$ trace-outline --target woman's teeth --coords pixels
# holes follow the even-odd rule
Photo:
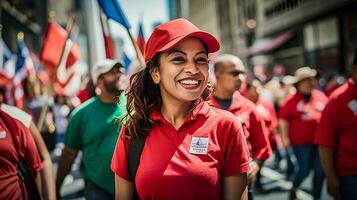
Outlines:
[[[190,85],[196,85],[200,82],[197,80],[190,79],[187,79],[179,81],[181,84]]]

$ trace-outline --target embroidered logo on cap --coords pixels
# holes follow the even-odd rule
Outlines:
[[[190,148],[189,152],[192,154],[207,154],[208,148],[209,139],[208,138],[200,137],[192,137]]]

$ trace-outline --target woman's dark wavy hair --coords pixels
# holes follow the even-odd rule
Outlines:
[[[125,134],[127,138],[134,140],[138,138],[148,134],[154,123],[151,118],[151,113],[154,108],[160,108],[162,103],[161,94],[160,90],[159,85],[154,83],[150,74],[150,73],[154,68],[158,68],[160,63],[160,53],[157,53],[147,64],[145,68],[136,73],[131,76],[130,81],[129,87],[126,93],[127,98],[126,113],[121,120],[125,127]],[[207,100],[212,90],[211,84],[208,84],[201,96],[202,97],[199,101],[203,100]]]

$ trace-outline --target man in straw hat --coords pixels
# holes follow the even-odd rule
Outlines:
[[[279,123],[281,131],[283,144],[286,149],[292,148],[296,158],[298,167],[293,176],[293,186],[290,192],[290,199],[296,199],[296,190],[308,175],[312,166],[314,170],[313,187],[313,196],[315,200],[320,198],[324,175],[317,151],[317,147],[314,143],[314,139],[317,125],[320,119],[322,111],[327,101],[327,97],[323,93],[318,91],[315,88],[317,71],[309,67],[303,67],[296,70],[294,77],[295,79],[294,83],[296,88],[296,93],[286,99],[281,108],[279,114]]]

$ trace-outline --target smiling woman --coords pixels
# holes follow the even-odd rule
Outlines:
[[[134,186],[140,199],[239,199],[246,196],[242,194],[246,188],[247,180],[246,173],[249,169],[248,162],[248,151],[241,126],[229,112],[213,108],[205,102],[210,94],[208,82],[209,78],[208,54],[218,51],[219,43],[211,34],[202,31],[185,19],[177,19],[158,26],[149,39],[145,48],[145,56],[146,68],[132,76],[127,94],[127,116],[123,119],[124,127],[121,131],[113,157],[112,164],[112,169],[116,175],[116,199],[132,199]],[[128,164],[131,148],[136,148],[130,144],[144,137],[146,140],[140,158],[140,163],[134,180],[129,174]]]

